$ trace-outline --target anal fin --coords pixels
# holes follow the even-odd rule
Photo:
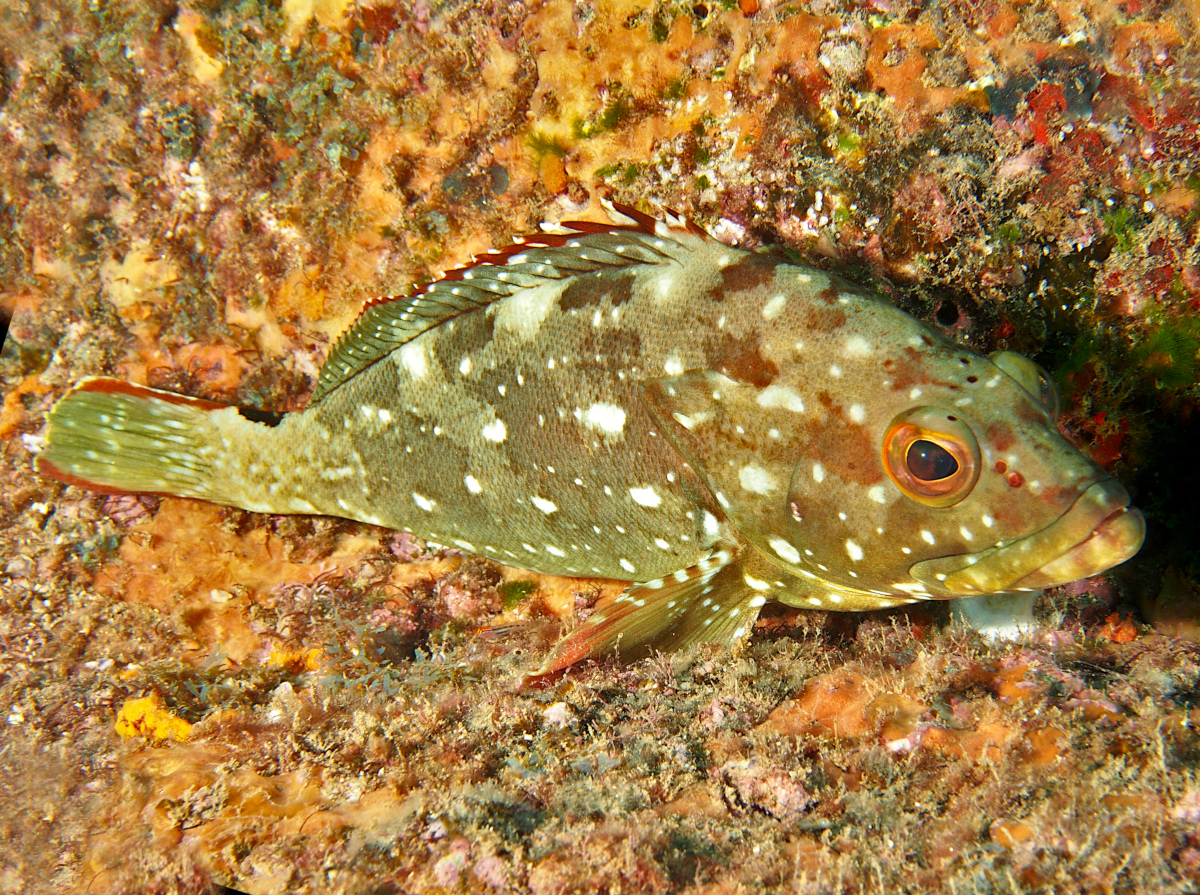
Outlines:
[[[696,565],[663,578],[634,585],[613,602],[594,613],[584,624],[561,640],[547,660],[527,683],[551,677],[585,658],[615,654],[624,662],[644,657],[654,650],[671,651],[697,644],[716,643],[734,648],[748,636],[765,598],[747,584],[736,547],[718,551]]]

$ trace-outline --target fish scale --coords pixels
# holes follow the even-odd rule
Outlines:
[[[1057,398],[1041,368],[1013,353],[975,356],[863,288],[772,254],[727,247],[679,217],[660,220],[621,207],[610,225],[575,221],[493,253],[403,298],[373,303],[330,353],[308,407],[271,426],[252,413],[108,379],[87,380],[58,401],[51,413],[39,471],[71,483],[108,490],[180,494],[265,512],[325,513],[391,527],[542,573],[628,579],[628,591],[565,638],[542,668],[551,674],[586,656],[618,651],[623,658],[698,643],[740,644],[768,598],[801,607],[864,610],[923,600],[1031,590],[1096,573],[1137,552],[1145,526],[1120,485],[1063,439],[1053,421]]]

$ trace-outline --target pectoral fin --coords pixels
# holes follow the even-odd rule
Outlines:
[[[736,546],[715,553],[697,565],[661,579],[636,584],[610,604],[596,612],[561,641],[533,679],[549,677],[585,658],[615,653],[623,662],[643,657],[655,650],[672,651],[695,644],[716,643],[735,648],[748,636],[765,598],[747,583]]]

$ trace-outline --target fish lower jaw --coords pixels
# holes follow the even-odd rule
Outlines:
[[[1112,514],[1085,540],[1066,553],[1016,582],[1014,586],[1021,590],[1036,590],[1067,583],[1092,576],[1128,560],[1138,552],[1145,537],[1145,522],[1142,513],[1134,507],[1123,507]]]
[[[932,592],[944,598],[979,596],[996,593],[1033,591],[1093,576],[1128,560],[1141,548],[1145,534],[1145,521],[1140,511],[1130,506],[1127,492],[1116,480],[1106,479],[1088,486],[1069,510],[1053,523],[1021,540],[966,556],[944,557],[915,564],[910,571],[914,579],[926,584]]]

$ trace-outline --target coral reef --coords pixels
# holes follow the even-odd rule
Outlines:
[[[1194,0],[1032,0],[1022,3],[675,0],[260,0],[12,1],[0,9],[0,303],[14,318],[0,363],[0,556],[0,893],[85,892],[440,892],[1187,892],[1200,888],[1199,559],[1193,528],[1200,293],[1200,8]],[[1043,629],[1020,644],[991,644],[949,625],[941,609],[848,616],[775,611],[739,657],[704,652],[581,668],[538,691],[520,686],[560,632],[620,587],[530,575],[374,528],[333,519],[268,517],[177,500],[96,495],[35,478],[30,467],[48,406],[71,382],[98,373],[272,411],[302,407],[328,345],[369,297],[402,290],[546,220],[595,214],[600,198],[685,212],[731,243],[777,246],[877,287],[974,350],[1023,350],[1052,372],[1063,394],[1063,431],[1130,485],[1150,524],[1144,554],[1112,575],[1047,592],[1037,607]]]

